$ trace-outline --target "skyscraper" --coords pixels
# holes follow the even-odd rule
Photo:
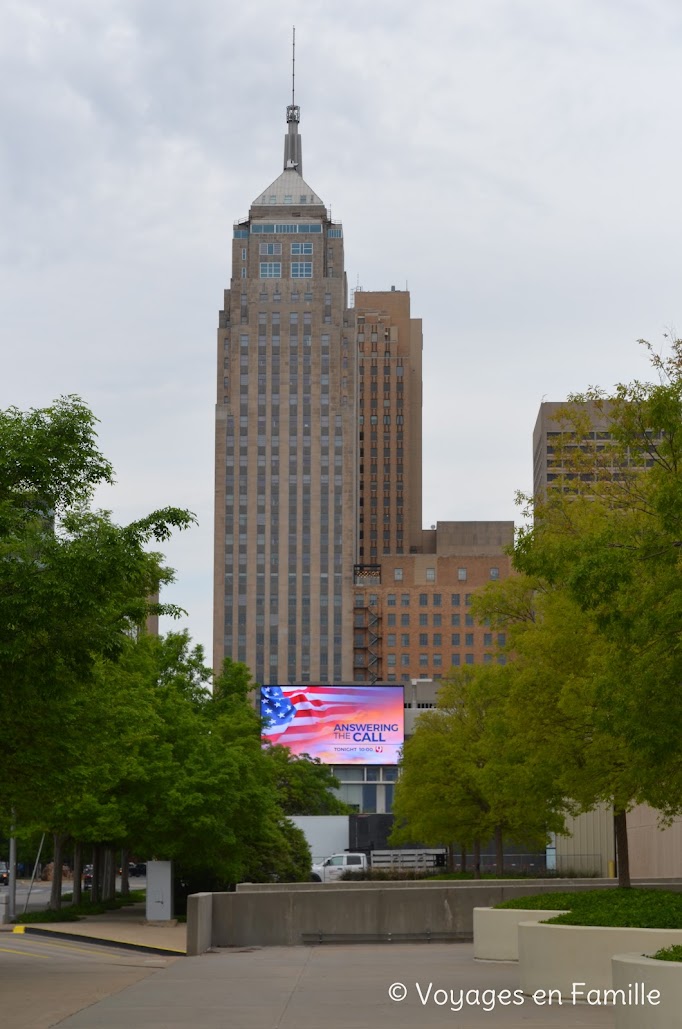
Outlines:
[[[234,224],[232,275],[218,327],[218,389],[216,411],[216,488],[214,569],[214,661],[217,668],[225,654],[248,664],[258,683],[352,681],[352,587],[357,523],[356,418],[356,354],[354,313],[348,309],[342,226],[332,220],[324,203],[303,178],[299,106],[288,106],[283,171],[252,203],[247,219]]]

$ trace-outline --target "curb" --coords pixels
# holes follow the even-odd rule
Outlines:
[[[15,926],[12,932],[40,936],[46,938],[55,938],[84,943],[89,943],[133,951],[160,955],[186,957],[186,951],[175,950],[171,948],[165,948],[127,942],[56,930],[43,929],[30,926]]]

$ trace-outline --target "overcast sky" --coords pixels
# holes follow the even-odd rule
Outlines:
[[[539,404],[588,387],[650,377],[640,336],[662,346],[664,333],[682,322],[680,283],[682,6],[675,0],[371,0],[242,3],[207,0],[3,0],[0,37],[3,84],[0,99],[1,408],[44,406],[60,394],[79,393],[100,418],[100,446],[116,467],[117,484],[97,497],[122,523],[168,503],[192,508],[201,523],[165,548],[178,582],[165,595],[189,611],[182,624],[211,651],[213,458],[216,326],[229,276],[233,222],[281,171],[286,106],[290,101],[291,26],[296,25],[296,101],[300,104],[304,178],[344,224],[348,284],[369,290],[410,287],[413,315],[424,319],[424,525],[451,519],[518,519],[514,492],[531,488],[531,436]]]

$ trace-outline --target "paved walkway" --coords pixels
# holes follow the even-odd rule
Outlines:
[[[144,903],[138,903],[127,907],[98,915],[90,916],[78,922],[48,923],[33,923],[25,927],[3,926],[3,930],[25,928],[26,935],[31,935],[32,930],[39,930],[40,934],[51,933],[76,938],[80,937],[111,942],[123,943],[135,947],[176,954],[186,954],[186,926],[182,924],[165,926],[146,924]]]
[[[52,923],[41,926],[44,934],[0,934],[0,1024],[8,1029],[30,1029],[57,1026],[61,1029],[353,1029],[418,1029],[434,1027],[465,1029],[614,1029],[614,1009],[568,1004],[545,1006],[514,992],[518,989],[518,971],[515,962],[474,962],[472,944],[399,944],[225,949],[193,958],[175,956],[185,948],[185,925],[166,927],[145,925],[143,906],[138,905],[76,923]],[[157,956],[143,950],[116,949],[119,943],[163,952]]]

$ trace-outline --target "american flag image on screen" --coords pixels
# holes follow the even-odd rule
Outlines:
[[[266,743],[286,745],[296,754],[307,754],[326,763],[375,763],[388,764],[397,762],[403,741],[404,719],[403,688],[394,686],[380,687],[326,686],[318,685],[284,686],[261,687],[261,714],[264,721],[263,738]]]

